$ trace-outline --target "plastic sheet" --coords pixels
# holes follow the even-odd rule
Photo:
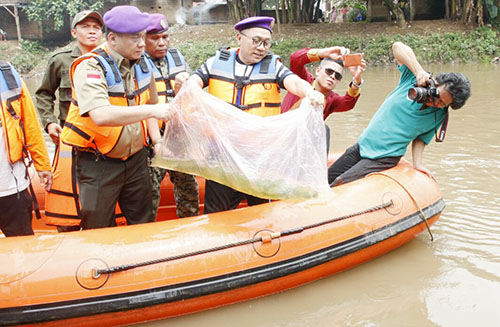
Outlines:
[[[278,116],[262,117],[244,112],[225,102],[205,92],[197,86],[188,84],[184,86],[171,103],[176,113],[166,124],[161,151],[154,158],[153,165],[204,177],[228,186],[239,191],[262,198],[275,199],[298,199],[316,197],[329,191],[327,179],[327,160],[325,130],[321,108],[314,108],[304,100],[300,108]]]

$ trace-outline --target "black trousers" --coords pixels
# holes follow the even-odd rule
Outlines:
[[[325,123],[326,142],[327,148],[327,154],[328,156],[330,145],[330,130],[329,125],[328,127]]]
[[[115,208],[117,201],[129,225],[145,223],[154,221],[152,210],[152,200],[151,181],[148,170],[147,155],[146,149],[144,148],[126,160],[107,159],[97,158],[93,153],[78,151],[76,157],[77,177],[80,194],[82,223],[82,229],[91,229],[115,226]]]
[[[32,227],[32,200],[27,188],[26,190],[8,196],[0,197],[0,228],[6,237],[12,236],[33,235],[34,233]]]
[[[328,181],[331,186],[335,186],[353,181],[364,177],[370,173],[380,171],[391,168],[397,165],[401,158],[401,156],[393,157],[387,157],[376,159],[369,159],[361,157],[359,147],[358,143],[348,148],[342,156],[328,168]]]
[[[206,180],[205,185],[204,210],[204,214],[235,209],[242,200],[246,199],[249,206],[251,206],[269,202],[269,199],[263,199],[243,193],[211,180]]]

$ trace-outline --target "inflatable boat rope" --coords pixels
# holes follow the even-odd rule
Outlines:
[[[331,223],[350,218],[389,207],[394,205],[392,199],[391,201],[351,214],[338,217],[317,223],[280,232],[274,232],[266,230],[269,234],[242,241],[191,252],[183,254],[132,264],[118,266],[102,269],[92,269],[92,276],[95,280],[99,278],[104,274],[113,273],[150,265],[176,260],[184,258],[208,253],[244,245],[252,244],[257,242],[268,243],[273,239],[294,234],[300,233],[306,230],[314,228]],[[255,234],[261,233],[260,231]]]
[[[375,175],[379,175],[384,176],[392,180],[398,184],[400,186],[401,186],[411,199],[419,211],[421,217],[426,226],[428,233],[429,231],[431,242],[435,241],[432,233],[430,229],[430,224],[429,226],[428,221],[425,215],[415,199],[406,187],[400,182],[395,178],[382,172],[376,172],[368,175],[366,176]]]

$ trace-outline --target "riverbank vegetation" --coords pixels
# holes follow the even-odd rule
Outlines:
[[[273,44],[271,50],[281,56],[286,65],[292,52],[303,47],[317,48],[338,45],[348,47],[354,52],[363,52],[369,65],[385,65],[393,62],[390,46],[394,41],[401,41],[412,47],[422,63],[479,63],[490,62],[500,54],[500,36],[498,30],[486,27],[463,29],[461,24],[444,21],[416,21],[411,29],[401,29],[388,23],[307,24],[282,26],[283,33],[273,35]],[[174,26],[170,28],[171,45],[178,48],[184,55],[191,68],[196,69],[221,46],[237,47],[234,30],[231,25],[219,25]],[[32,73],[43,73],[49,55],[58,49],[43,48],[38,42],[23,41],[20,46],[14,41],[0,42],[0,60],[10,60],[23,74]]]
[[[385,65],[393,62],[391,44],[396,41],[402,41],[413,48],[422,63],[478,63],[491,62],[493,58],[500,54],[500,38],[497,31],[484,27],[467,32],[459,32],[433,33],[426,35],[421,35],[412,33],[391,35],[387,34],[372,35],[367,37],[355,35],[315,35],[305,34],[309,37],[284,37],[273,40],[272,51],[282,57],[283,61],[287,64],[291,53],[296,50],[303,47],[318,48],[340,45],[350,48],[352,52],[364,52],[368,65]],[[175,47],[179,48],[192,68],[198,67],[222,45],[236,46],[235,38],[228,44],[217,44],[210,40],[192,40],[176,43]]]

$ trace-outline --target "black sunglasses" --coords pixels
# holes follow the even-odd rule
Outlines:
[[[343,75],[330,68],[326,68],[324,69],[327,75],[330,76],[334,74],[335,74],[334,77],[336,80],[341,81],[343,76],[341,76]]]

